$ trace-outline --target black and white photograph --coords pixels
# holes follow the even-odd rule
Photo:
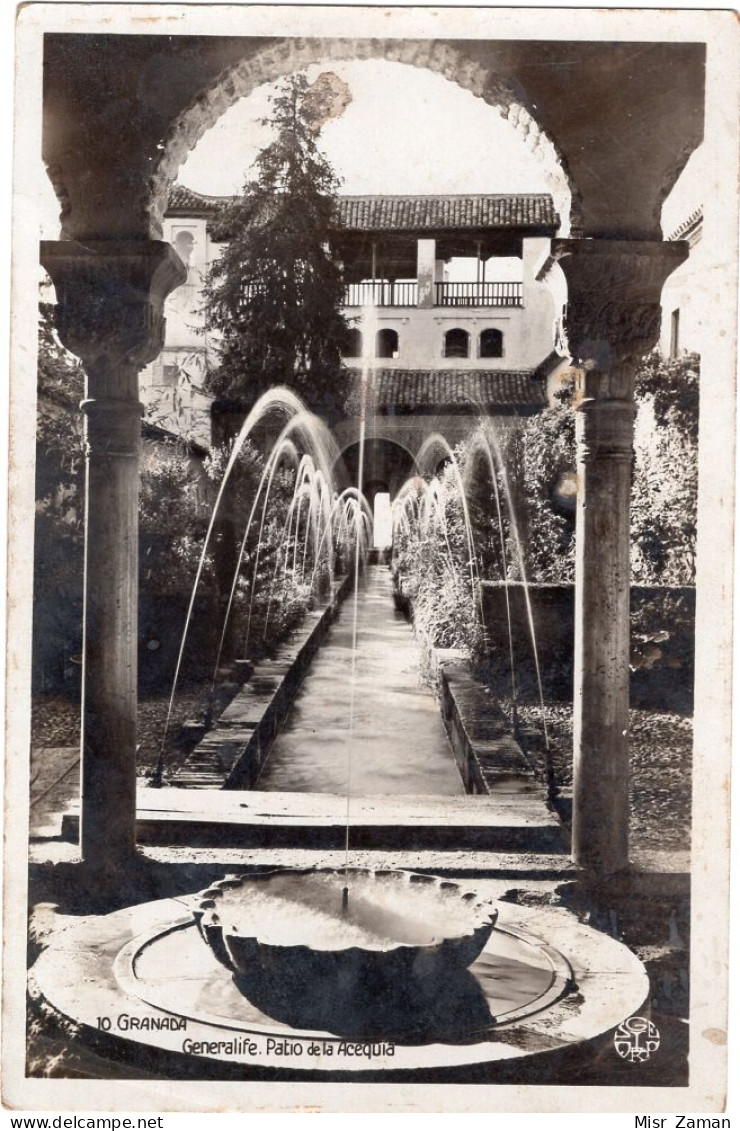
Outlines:
[[[184,1111],[723,1111],[726,1091],[740,32],[734,11],[32,3],[17,10],[9,473],[3,1101],[12,1109]]]

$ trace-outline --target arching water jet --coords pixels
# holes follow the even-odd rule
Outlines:
[[[267,503],[278,465],[284,458],[293,463],[299,444],[310,449],[312,466],[319,469],[326,483],[331,482],[332,471],[337,455],[336,446],[324,423],[306,410],[300,398],[288,388],[275,388],[262,395],[247,416],[232,446],[212,511],[197,568],[176,663],[157,764],[150,780],[152,786],[161,786],[164,772],[164,754],[195,602],[211,543],[214,530],[227,487],[245,445],[256,429],[273,415],[281,416],[287,420],[271,450],[254,497],[244,533],[228,600],[218,651],[211,691],[212,699],[247,540],[264,489],[261,533],[264,527]]]
[[[548,795],[551,799],[555,795],[556,787],[545,704],[542,678],[537,644],[535,624],[525,558],[508,474],[499,437],[492,423],[488,421],[482,425],[482,434],[489,451],[496,463],[509,513],[510,527],[516,551],[517,561],[521,576],[529,633],[532,646],[545,748],[545,770],[547,782]]]

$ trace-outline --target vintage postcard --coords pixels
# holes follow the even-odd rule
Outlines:
[[[739,23],[732,11],[30,3],[17,11],[8,607],[3,1099],[11,1110],[621,1112],[704,1113],[702,1126],[726,1126],[731,691],[738,200]]]

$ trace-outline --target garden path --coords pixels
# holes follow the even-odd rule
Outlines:
[[[357,796],[382,795],[459,795],[465,792],[445,731],[437,703],[420,681],[419,652],[411,627],[394,605],[390,569],[383,565],[371,565],[359,590],[350,794]],[[255,787],[259,791],[346,793],[352,667],[353,599],[349,597],[314,660]]]

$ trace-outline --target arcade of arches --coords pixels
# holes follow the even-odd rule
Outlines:
[[[178,254],[158,239],[167,190],[188,150],[228,106],[257,85],[321,59],[384,57],[439,71],[496,107],[551,170],[553,196],[571,231],[554,239],[540,273],[561,269],[569,288],[565,328],[578,376],[579,485],[576,640],[573,856],[579,864],[603,874],[628,866],[629,489],[632,442],[632,374],[635,361],[658,341],[662,284],[687,255],[685,245],[662,242],[660,207],[703,134],[704,50],[702,44],[560,42],[264,39],[214,36],[45,35],[44,158],[62,207],[63,240],[43,244],[42,261],[56,286],[59,330],[64,343],[82,359],[87,371],[88,508],[81,841],[83,860],[114,869],[135,850],[135,774],[137,509],[140,414],[137,373],[162,349],[162,302],[187,274]],[[584,91],[588,91],[589,119],[582,114]]]
[[[392,439],[370,438],[365,441],[364,449],[362,490],[372,505],[375,496],[378,492],[387,493],[393,498],[402,486],[417,470],[415,459],[406,446]],[[359,475],[359,442],[353,442],[342,451],[341,456],[352,483],[357,483]]]

